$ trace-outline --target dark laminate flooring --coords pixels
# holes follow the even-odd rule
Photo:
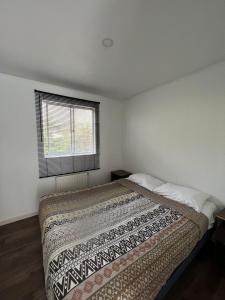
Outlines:
[[[44,276],[42,264],[42,253],[38,217],[33,217],[21,221],[0,227],[0,300],[28,300],[37,299],[46,300],[44,286]],[[202,252],[192,263],[185,272],[166,297],[165,300],[225,300],[225,272],[224,268],[216,263],[212,260],[212,250],[209,244]]]

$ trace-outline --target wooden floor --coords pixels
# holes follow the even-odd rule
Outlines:
[[[44,275],[42,265],[42,254],[39,225],[37,216],[18,222],[0,227],[0,300],[31,300],[35,299],[46,300],[44,286]],[[225,270],[212,260],[212,251],[209,245],[192,263],[185,272],[166,297],[165,300],[225,300]]]

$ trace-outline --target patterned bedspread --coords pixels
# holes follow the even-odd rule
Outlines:
[[[123,300],[130,299],[153,299],[175,269],[189,254],[198,241],[207,230],[207,218],[202,214],[196,212],[191,208],[155,194],[127,180],[124,179],[116,182],[78,192],[68,192],[46,196],[41,200],[39,215],[42,234],[43,256],[47,294],[48,300],[75,300],[94,299],[98,300],[119,299]]]

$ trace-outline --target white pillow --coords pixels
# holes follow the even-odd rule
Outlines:
[[[128,179],[138,184],[139,185],[144,187],[152,191],[155,188],[165,183],[156,178],[148,174],[137,173],[129,176]]]
[[[203,206],[206,201],[210,196],[210,195],[194,189],[174,184],[170,183],[166,183],[158,187],[156,187],[153,191],[162,195],[168,198],[187,205],[193,208],[198,212],[201,212],[201,210]]]

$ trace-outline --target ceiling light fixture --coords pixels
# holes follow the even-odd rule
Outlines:
[[[104,38],[102,41],[102,45],[107,48],[110,47],[112,47],[114,43],[112,39],[110,38]]]

